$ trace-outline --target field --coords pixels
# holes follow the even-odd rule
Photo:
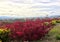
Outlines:
[[[9,22],[10,21],[6,22],[8,21],[0,21],[0,41],[3,42],[60,42],[60,18],[56,18],[50,19],[52,18],[48,18],[42,19],[39,18],[35,19],[27,19],[22,21],[18,20]]]

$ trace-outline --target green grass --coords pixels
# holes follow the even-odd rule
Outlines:
[[[48,34],[48,36],[47,34],[45,38],[43,38],[45,39],[40,42],[60,42],[60,24],[58,24],[52,28]]]
[[[53,35],[60,34],[60,24],[58,24],[58,25],[51,29],[49,33],[49,34]]]

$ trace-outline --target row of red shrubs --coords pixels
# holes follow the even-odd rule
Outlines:
[[[16,21],[10,24],[5,24],[5,26],[3,26],[11,30],[10,34],[9,32],[9,36],[12,40],[13,39],[25,40],[23,41],[27,40],[30,41],[43,39],[42,38],[47,34],[48,34],[49,31],[53,25],[51,21],[55,19],[49,19],[51,18],[47,19],[41,19],[29,20],[24,21],[26,22]]]

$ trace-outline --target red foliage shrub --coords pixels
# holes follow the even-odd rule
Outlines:
[[[19,39],[23,38],[23,40],[38,40],[45,36],[48,32],[50,28],[52,25],[51,23],[50,25],[51,19],[44,19],[46,20],[42,19],[44,20],[37,19],[33,21],[31,20],[27,20],[24,22],[17,21],[12,23],[13,24],[7,25],[6,26],[11,29],[11,34],[13,37],[13,38],[17,37],[15,38],[21,38]],[[47,25],[43,24],[46,22],[50,23]]]
[[[28,40],[32,41],[33,40],[37,40],[41,39],[48,33],[51,28],[49,27],[52,27],[51,21],[53,20],[51,19],[47,19],[49,18],[45,19],[41,19],[31,20],[27,20],[24,22],[17,21],[12,23],[13,24],[6,24],[5,27],[9,28],[11,31],[10,35],[9,36],[9,37],[14,39],[18,38],[24,40]],[[45,25],[45,22],[48,22],[48,25]]]

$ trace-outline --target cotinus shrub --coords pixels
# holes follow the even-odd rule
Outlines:
[[[49,21],[49,19],[46,19],[46,21],[40,19],[37,19],[33,21],[33,20],[26,20],[25,22],[20,22],[20,21],[13,22],[12,24],[7,26],[7,27],[10,27],[11,33],[10,36],[12,38],[14,39],[15,38],[16,39],[17,38],[18,39],[19,38],[20,40],[27,40],[27,41],[39,40],[42,39],[49,32],[50,29],[52,29],[50,28],[53,25],[50,23],[51,22],[51,20]],[[54,21],[53,23],[55,23]],[[46,22],[47,21],[47,22]]]
[[[30,20],[28,19],[28,20],[26,20],[24,22],[21,22],[21,21],[15,21],[15,22],[13,22],[11,24],[7,24],[2,27],[6,27],[9,28],[6,30],[5,29],[4,30],[2,29],[0,30],[0,34],[2,34],[1,36],[2,36],[2,40],[3,38],[5,39],[4,36],[8,37],[13,40],[15,39],[16,40],[17,39],[17,40],[21,40],[21,41],[36,41],[37,40],[43,39],[43,37],[45,37],[46,34],[48,34],[49,31],[51,30],[51,27],[56,24],[56,21],[48,18],[47,19],[35,19],[35,20]],[[2,36],[4,34],[4,36]],[[9,31],[10,30],[10,31]],[[6,35],[5,34],[6,34]],[[7,36],[8,35],[8,36]],[[0,37],[1,38],[1,37]]]

